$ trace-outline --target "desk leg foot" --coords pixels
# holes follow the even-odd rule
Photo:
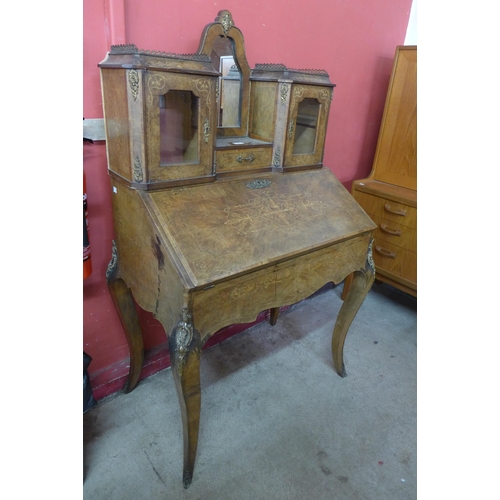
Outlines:
[[[127,286],[123,279],[117,277],[117,262],[116,247],[113,241],[113,257],[108,267],[107,274],[107,281],[108,287],[126,335],[128,345],[130,354],[130,365],[129,374],[124,389],[125,394],[131,392],[137,384],[144,362],[144,349],[142,331],[140,323],[131,291]]]
[[[365,268],[354,272],[350,275],[347,293],[346,293],[334,327],[332,339],[332,353],[335,370],[342,377],[347,376],[343,358],[343,351],[345,339],[349,328],[354,318],[365,299],[368,292],[373,284],[375,276],[375,269],[372,254],[372,245],[370,242]]]
[[[274,326],[277,322],[280,310],[279,306],[274,308],[271,308],[270,311],[269,321],[271,326]]]
[[[180,405],[183,431],[184,451],[183,485],[187,489],[192,480],[197,447],[199,428],[201,401],[200,378],[200,369],[201,341],[199,333],[195,330],[192,321],[191,315],[187,309],[183,309],[181,319],[169,337],[169,345],[172,369]]]

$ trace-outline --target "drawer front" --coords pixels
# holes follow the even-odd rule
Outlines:
[[[341,242],[331,246],[305,254],[265,268],[215,284],[214,286],[192,292],[193,316],[196,327],[204,339],[227,325],[254,321],[258,314],[265,309],[292,304],[309,296],[328,282],[340,283],[347,275],[364,266],[370,239],[368,234]]]
[[[401,248],[409,250],[416,253],[417,251],[417,230],[392,221],[387,219],[383,219],[375,215],[371,214],[371,217],[378,227],[374,234],[375,238],[386,241]]]
[[[272,152],[272,148],[241,148],[243,149],[222,150],[216,152],[217,172],[236,171],[246,170],[267,167],[271,167]]]
[[[410,206],[358,191],[354,191],[353,196],[368,214],[372,216],[377,217],[409,227],[417,230],[417,209]]]
[[[374,240],[372,252],[375,264],[376,270],[382,269],[394,275],[402,278],[416,284],[417,280],[417,253],[404,249],[384,240],[376,238]]]

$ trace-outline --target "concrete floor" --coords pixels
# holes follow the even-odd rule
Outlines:
[[[204,352],[202,356],[202,404],[199,442],[193,482],[186,491],[182,485],[182,432],[177,398],[170,368],[142,381],[133,392],[108,398],[84,415],[84,500],[194,499],[201,500],[261,500],[328,499],[411,500],[417,498],[417,434],[416,430],[417,398],[417,300],[385,284],[375,284],[353,322],[345,343],[344,356],[348,376],[342,379],[334,372],[330,349],[331,333],[341,302],[342,286],[328,286],[319,293],[281,313],[275,327],[262,323]]]

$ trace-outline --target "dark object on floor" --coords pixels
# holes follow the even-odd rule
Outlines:
[[[88,372],[88,367],[92,359],[89,355],[83,352],[83,413],[85,413],[94,406],[95,406],[96,402],[94,398],[92,393],[92,389]]]

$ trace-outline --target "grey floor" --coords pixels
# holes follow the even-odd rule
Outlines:
[[[182,432],[177,398],[170,368],[142,381],[132,393],[108,398],[84,415],[84,469],[83,497],[88,500],[194,499],[260,500],[328,499],[411,500],[417,498],[417,300],[384,284],[375,284],[353,322],[345,343],[344,355],[348,377],[341,378],[334,372],[330,349],[331,333],[341,302],[342,286],[328,286],[319,293],[283,312],[274,327],[262,323],[204,352],[201,366],[202,404],[199,441],[193,482],[186,491],[182,485]]]

